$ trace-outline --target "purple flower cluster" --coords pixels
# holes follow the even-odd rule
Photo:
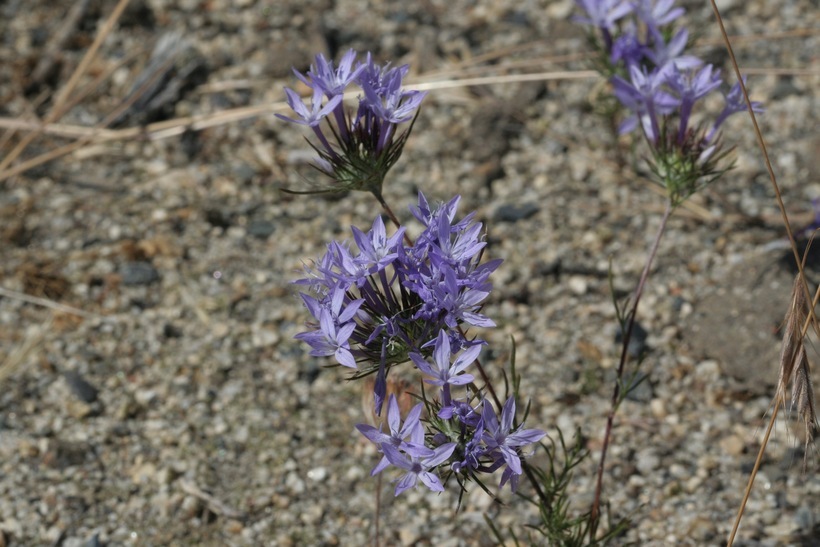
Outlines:
[[[443,486],[439,477],[431,471],[449,462],[449,469],[462,477],[469,476],[475,477],[477,473],[492,473],[503,468],[499,489],[509,482],[511,490],[515,493],[522,471],[522,447],[539,441],[546,435],[544,431],[514,425],[516,407],[514,397],[508,398],[502,410],[500,420],[491,403],[485,399],[475,408],[463,400],[450,408],[458,410],[448,414],[448,424],[439,419],[437,424],[440,429],[429,440],[433,448],[426,446],[424,429],[420,421],[423,403],[419,403],[410,411],[402,426],[399,408],[395,396],[391,395],[388,402],[387,420],[390,435],[368,424],[357,424],[357,429],[372,442],[379,446],[383,457],[370,473],[375,475],[391,465],[407,472],[396,480],[395,496],[415,486],[419,480],[432,491],[444,491]]]
[[[353,226],[353,238],[359,250],[351,250],[347,243],[332,242],[316,266],[308,269],[308,277],[294,282],[311,289],[301,297],[315,320],[314,329],[296,336],[310,345],[314,356],[334,356],[339,364],[357,370],[362,365],[361,375],[376,372],[376,405],[380,410],[386,391],[386,377],[390,367],[411,360],[411,355],[429,356],[440,332],[444,332],[454,353],[465,349],[474,360],[482,341],[465,337],[460,326],[493,327],[494,323],[480,312],[481,305],[490,292],[489,275],[500,265],[501,259],[480,264],[481,252],[486,243],[481,240],[482,223],[472,222],[473,213],[456,223],[455,216],[460,197],[433,208],[420,192],[418,207],[411,208],[412,214],[426,227],[414,245],[406,245],[404,226],[388,237],[381,216],[377,217],[367,234]]]
[[[325,191],[365,190],[381,198],[381,189],[385,175],[400,157],[404,145],[410,133],[410,128],[397,136],[396,125],[413,120],[426,92],[402,89],[402,82],[408,71],[408,65],[392,68],[387,64],[383,66],[374,63],[369,52],[364,61],[357,61],[357,53],[351,49],[342,58],[337,67],[320,54],[315,57],[315,63],[304,75],[294,69],[295,76],[313,91],[309,108],[304,104],[299,94],[289,88],[285,89],[288,104],[298,117],[293,118],[277,114],[280,119],[311,127],[318,141],[319,145],[312,145],[319,155],[316,166],[323,173],[335,182]],[[345,111],[344,94],[350,84],[359,87],[358,108],[354,115]]]
[[[601,39],[592,39],[605,58],[606,72],[610,77],[615,97],[631,114],[620,124],[619,133],[626,133],[640,127],[652,150],[656,164],[654,169],[675,197],[685,199],[695,188],[697,179],[712,180],[724,172],[716,162],[721,158],[718,129],[730,115],[746,110],[739,84],[735,84],[724,96],[724,107],[708,127],[691,123],[695,105],[720,87],[723,82],[719,70],[696,57],[685,53],[688,37],[687,28],[674,29],[670,26],[684,14],[684,8],[676,7],[673,0],[576,0],[587,15],[575,20],[591,26]],[[760,102],[752,102],[754,112],[763,112]]]
[[[676,114],[679,120],[678,129],[674,136],[679,145],[685,142],[694,105],[722,85],[720,71],[696,57],[685,53],[689,34],[686,28],[675,30],[668,27],[686,12],[672,0],[577,0],[578,4],[586,13],[587,17],[577,17],[576,21],[592,26],[601,34],[604,52],[608,57],[615,96],[632,114],[619,126],[622,133],[635,129],[639,124],[650,143],[655,144],[661,136],[660,117]],[[729,115],[745,110],[739,85],[737,83],[725,96],[725,107],[715,119],[708,133],[703,138],[703,144],[708,145],[721,125]],[[760,103],[753,103],[756,112],[762,111]]]
[[[420,192],[417,206],[410,209],[413,215],[425,228],[414,244],[409,243],[403,226],[389,237],[381,217],[377,217],[368,233],[352,227],[356,250],[346,243],[332,242],[316,265],[306,268],[308,276],[294,282],[308,289],[301,297],[315,321],[310,330],[296,336],[310,345],[313,356],[333,356],[339,365],[354,369],[353,379],[375,372],[374,404],[379,415],[387,393],[387,375],[391,367],[410,361],[426,378],[425,382],[440,389],[433,403],[426,399],[431,431],[426,435],[421,423],[422,403],[410,411],[402,425],[395,396],[388,398],[387,422],[389,433],[364,424],[356,427],[385,454],[372,474],[392,465],[406,471],[397,484],[396,495],[420,482],[436,492],[444,488],[433,470],[450,461],[452,470],[461,473],[493,472],[505,466],[501,486],[509,481],[513,489],[521,472],[521,447],[543,438],[544,432],[514,428],[515,402],[509,398],[499,421],[491,404],[485,400],[474,409],[468,399],[456,399],[451,390],[472,384],[474,377],[464,371],[476,361],[485,341],[465,335],[465,327],[494,327],[493,321],[481,313],[482,304],[491,291],[490,274],[500,265],[501,259],[480,263],[485,243],[481,238],[482,224],[473,221],[474,213],[456,221],[459,196],[434,208]]]

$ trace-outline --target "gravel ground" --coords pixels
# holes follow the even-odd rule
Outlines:
[[[54,311],[10,295],[0,301],[0,484],[0,545],[366,545],[372,532],[375,484],[368,475],[378,456],[352,426],[363,420],[361,388],[314,358],[294,339],[307,315],[290,284],[304,261],[321,254],[327,240],[349,238],[349,225],[369,226],[376,207],[366,194],[332,199],[281,194],[277,188],[302,186],[307,154],[302,131],[267,114],[158,139],[104,140],[6,181],[0,196],[0,276],[4,289],[80,308],[86,315]],[[404,220],[419,188],[436,200],[462,194],[462,214],[475,209],[490,228],[488,255],[504,259],[485,313],[496,320],[487,361],[497,379],[515,336],[524,395],[533,399],[530,427],[580,429],[597,455],[616,363],[615,324],[606,272],[611,258],[618,292],[633,288],[665,202],[635,168],[625,139],[616,144],[606,123],[588,107],[601,82],[586,78],[438,89],[427,97],[413,135],[386,188],[386,197]],[[726,537],[757,451],[776,376],[777,329],[787,305],[793,273],[772,191],[747,118],[737,115],[726,127],[726,140],[736,144],[737,168],[673,216],[642,304],[648,380],[621,408],[606,476],[606,492],[616,516],[634,519],[625,541],[646,545],[720,545]],[[94,126],[130,95],[158,40],[176,52],[167,93],[152,103],[139,102],[116,117],[115,128],[280,102],[284,85],[295,85],[289,67],[306,68],[316,51],[370,50],[380,59],[411,63],[415,82],[530,71],[583,71],[584,32],[569,21],[573,2],[371,1],[133,0],[80,85],[111,70],[111,76],[60,119],[66,126]],[[761,121],[789,212],[797,226],[812,221],[811,199],[820,197],[818,117],[818,10],[813,0],[720,2],[742,66],[749,68],[752,95],[769,109]],[[7,0],[0,7],[0,118],[44,116],[51,104],[46,93],[65,83],[115,3]],[[820,545],[820,485],[817,450],[811,447],[805,473],[800,429],[781,419],[748,505],[738,545]],[[503,525],[533,521],[531,509],[514,497],[500,510],[477,488],[457,514],[455,492],[435,496],[419,489],[394,500],[384,483],[382,534],[385,545],[490,545],[484,513]],[[698,41],[695,52],[727,68],[710,9],[703,3],[683,2]],[[580,509],[591,501],[596,456],[581,467],[571,490]],[[51,134],[35,139],[24,159],[68,142]],[[60,48],[51,46],[76,5],[83,9]],[[55,59],[39,79],[33,76],[42,58]]]

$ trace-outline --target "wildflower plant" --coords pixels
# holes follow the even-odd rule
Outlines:
[[[445,489],[434,470],[449,464],[448,473],[455,471],[465,478],[502,469],[500,488],[508,482],[514,491],[522,471],[523,447],[543,439],[546,432],[515,425],[515,400],[510,396],[502,409],[500,421],[490,401],[477,396],[479,389],[466,390],[476,378],[465,371],[476,362],[485,341],[464,333],[471,327],[493,327],[495,322],[481,313],[481,306],[493,288],[488,279],[502,261],[480,262],[486,242],[481,239],[482,223],[473,221],[474,213],[456,221],[459,196],[433,207],[421,192],[417,204],[410,212],[426,227],[413,245],[405,241],[405,227],[400,227],[389,238],[380,215],[367,233],[352,227],[356,250],[347,243],[332,242],[315,266],[306,268],[307,277],[294,282],[308,289],[301,297],[315,321],[310,330],[296,336],[311,346],[313,356],[333,356],[338,365],[354,369],[353,380],[375,373],[374,404],[379,415],[387,394],[387,377],[391,368],[410,362],[426,377],[424,382],[439,389],[436,397],[424,400],[431,415],[426,435],[420,425],[421,402],[412,409],[402,425],[395,397],[389,396],[387,415],[389,434],[366,424],[356,426],[384,454],[373,475],[390,466],[406,471],[397,481],[396,496],[420,482],[435,492]]]
[[[357,53],[351,49],[342,58],[336,67],[321,54],[316,55],[315,62],[304,75],[294,69],[295,76],[312,91],[309,107],[304,104],[299,94],[290,88],[285,89],[288,104],[296,114],[295,118],[277,114],[283,120],[310,127],[319,143],[310,143],[318,155],[314,165],[318,171],[330,179],[329,183],[319,188],[316,192],[342,192],[355,190],[371,192],[383,204],[382,187],[386,174],[397,161],[410,134],[417,110],[427,92],[402,89],[403,80],[408,71],[408,66],[392,67],[375,63],[368,53],[363,61],[357,60]],[[358,87],[358,107],[355,112],[345,110],[345,95],[349,86]],[[410,121],[410,126],[400,132],[398,126]]]
[[[577,0],[577,5],[586,14],[575,19],[589,28],[590,41],[598,52],[599,70],[609,81],[613,93],[627,115],[617,128],[620,135],[639,129],[649,150],[648,164],[656,182],[666,189],[668,202],[628,309],[615,302],[616,314],[623,337],[620,358],[599,463],[596,490],[591,512],[591,537],[595,534],[600,510],[603,472],[615,414],[624,397],[636,386],[637,368],[630,379],[624,380],[629,346],[641,296],[668,220],[674,209],[696,192],[717,179],[733,167],[728,157],[730,150],[724,150],[719,128],[730,115],[746,110],[739,82],[724,94],[724,109],[709,123],[706,119],[696,122],[693,115],[698,105],[724,85],[719,70],[686,51],[689,35],[687,28],[675,26],[685,11],[671,0]],[[760,103],[755,102],[750,105],[754,112],[763,112]]]

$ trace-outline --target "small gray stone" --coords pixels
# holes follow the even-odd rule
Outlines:
[[[508,204],[502,205],[496,209],[493,219],[499,222],[508,222],[512,223],[529,218],[537,213],[541,209],[536,203],[526,203],[520,205]]]
[[[274,223],[267,220],[261,219],[259,220],[253,220],[248,223],[247,230],[248,235],[261,239],[266,239],[274,232],[276,227]]]
[[[70,390],[80,401],[87,403],[92,403],[96,401],[98,397],[98,390],[81,376],[80,374],[74,371],[65,371],[63,375]]]
[[[128,286],[149,285],[158,281],[160,277],[158,272],[150,263],[142,261],[130,262],[124,264],[121,269],[122,283]]]
[[[234,175],[238,181],[244,184],[249,184],[253,179],[257,172],[249,165],[244,163],[234,166],[232,170]]]

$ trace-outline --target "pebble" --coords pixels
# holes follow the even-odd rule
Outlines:
[[[97,400],[99,392],[93,385],[83,378],[80,374],[75,371],[68,370],[63,373],[63,376],[72,393],[81,401],[85,403],[92,403]]]
[[[580,276],[571,276],[568,280],[568,286],[573,294],[580,296],[585,295],[588,289],[588,285],[586,279]]]
[[[133,482],[138,485],[143,484],[151,480],[154,480],[156,473],[156,465],[152,463],[147,462],[135,466],[132,471],[131,476]]]
[[[294,472],[287,473],[285,480],[285,485],[289,490],[292,494],[297,495],[302,493],[305,489],[305,485],[304,481],[300,478],[298,474]]]
[[[276,223],[262,219],[257,220],[253,220],[248,223],[246,230],[248,235],[260,239],[266,239],[274,233],[276,229]]]
[[[653,415],[657,418],[662,419],[666,417],[668,413],[667,412],[666,405],[664,400],[660,398],[653,398],[650,402],[650,409]]]
[[[95,409],[89,404],[81,401],[69,400],[67,405],[68,411],[71,416],[76,419],[81,420],[90,416],[93,414]]]
[[[498,207],[493,216],[493,221],[512,223],[527,219],[536,214],[541,209],[536,203],[525,203],[523,204],[505,204]]]
[[[745,451],[745,441],[736,435],[731,435],[721,439],[719,443],[721,450],[725,453],[731,456],[740,456]]]
[[[203,507],[202,501],[197,497],[191,496],[189,495],[184,498],[180,506],[180,513],[183,519],[189,519],[193,518],[199,514]]]
[[[322,467],[318,467],[310,470],[307,473],[307,477],[312,480],[316,482],[322,482],[328,477],[328,472],[326,468]]]
[[[661,460],[655,449],[650,447],[639,450],[636,454],[635,461],[635,465],[642,475],[649,477],[659,467]]]
[[[160,280],[159,272],[149,263],[145,262],[129,262],[122,265],[120,272],[123,284],[128,286],[149,285]]]

